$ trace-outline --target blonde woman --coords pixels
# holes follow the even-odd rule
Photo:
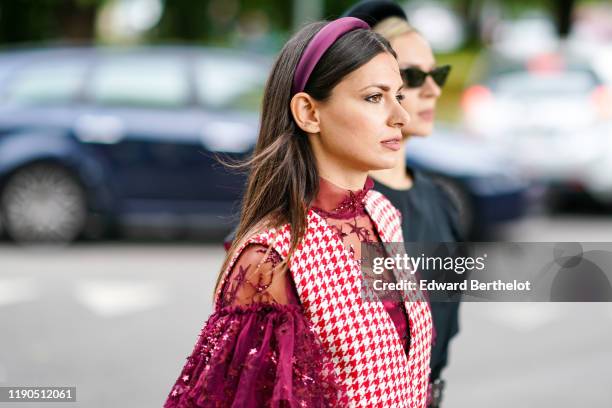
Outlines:
[[[395,3],[388,1],[366,1],[358,4],[348,11],[344,15],[360,18],[372,26],[373,30],[387,39],[396,53],[404,83],[402,105],[412,119],[402,128],[402,143],[398,153],[402,158],[394,168],[370,172],[375,181],[374,189],[387,197],[402,214],[402,231],[405,242],[446,242],[461,241],[457,210],[444,190],[425,174],[407,167],[404,158],[410,137],[426,137],[432,133],[436,111],[436,104],[450,70],[450,66],[438,66],[431,48],[426,39],[409,24],[403,10]],[[431,359],[430,407],[439,407],[444,383],[441,378],[441,371],[446,366],[450,339],[458,333],[458,303],[433,302],[431,306],[434,324],[435,339]],[[423,278],[429,277],[423,272]]]

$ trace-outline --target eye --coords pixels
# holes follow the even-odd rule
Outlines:
[[[376,103],[380,102],[382,98],[382,94],[378,93],[378,94],[371,95],[365,98],[365,100],[369,102]]]
[[[397,94],[396,97],[396,99],[400,102],[401,102],[405,99],[405,95],[404,95],[400,93],[401,94]]]

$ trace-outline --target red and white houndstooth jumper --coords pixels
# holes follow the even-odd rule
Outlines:
[[[381,302],[364,301],[362,297],[362,275],[359,263],[353,258],[329,224],[312,209],[308,213],[307,228],[303,239],[289,262],[289,268],[306,315],[332,359],[337,376],[345,392],[345,405],[360,407],[396,407],[425,408],[430,369],[429,364],[432,335],[432,320],[428,304],[420,291],[403,294],[409,321],[410,341],[408,357],[392,320]],[[375,191],[369,191],[365,198],[365,208],[372,220],[383,242],[402,242],[400,214],[383,195]],[[224,272],[223,280],[227,277],[242,250],[249,244],[257,243],[272,247],[283,257],[287,256],[290,244],[290,226],[286,225],[276,229],[271,229],[252,237],[240,247]]]

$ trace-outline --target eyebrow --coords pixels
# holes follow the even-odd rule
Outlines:
[[[391,87],[389,85],[385,84],[371,84],[360,89],[359,91],[362,91],[366,89],[371,87],[375,87],[380,89],[386,92],[390,91]],[[397,91],[400,91],[404,86],[403,82],[398,88]]]

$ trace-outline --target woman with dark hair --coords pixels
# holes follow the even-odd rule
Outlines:
[[[267,82],[264,95],[259,137],[253,157],[248,163],[250,171],[243,202],[240,222],[215,288],[214,309],[167,400],[165,407],[225,406],[242,407],[275,406],[318,407],[336,406],[425,407],[431,340],[431,319],[428,304],[419,291],[406,291],[398,302],[366,301],[362,296],[361,243],[402,242],[399,212],[380,194],[373,191],[369,171],[395,167],[402,129],[410,118],[400,104],[402,81],[394,52],[385,39],[371,31],[366,23],[353,17],[310,24],[293,36],[280,52]]]

